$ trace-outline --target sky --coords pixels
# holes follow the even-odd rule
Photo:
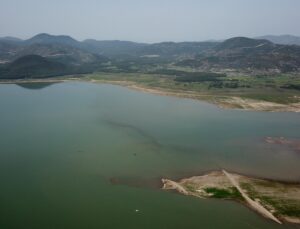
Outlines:
[[[300,36],[300,0],[0,0],[0,37],[11,36],[27,39],[39,33],[48,33],[56,35],[69,35],[79,40],[91,38],[99,40],[127,40],[140,42],[185,41],[219,40],[237,36],[253,37],[270,34],[276,35],[289,34]]]

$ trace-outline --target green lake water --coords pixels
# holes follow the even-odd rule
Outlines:
[[[224,110],[203,102],[187,99],[146,94],[118,86],[99,84],[70,82],[48,85],[35,84],[19,85],[0,85],[0,229],[45,229],[144,228],[166,229],[185,228],[276,228],[300,228],[294,225],[278,225],[261,217],[251,210],[235,202],[227,201],[198,199],[160,190],[162,177],[175,179],[202,174],[207,171],[223,168],[234,172],[274,179],[289,181],[300,181],[300,153],[290,148],[266,144],[263,139],[268,136],[300,139],[300,114],[292,113],[277,113]]]

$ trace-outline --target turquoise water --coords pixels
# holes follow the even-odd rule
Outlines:
[[[292,113],[275,113],[223,110],[209,104],[193,100],[159,96],[134,91],[118,86],[73,82],[48,85],[0,85],[0,174],[1,178],[0,201],[0,228],[125,228],[294,228],[298,227],[291,225],[280,226],[261,217],[245,207],[231,201],[203,200],[184,196],[160,190],[160,177],[166,177],[174,179],[200,174],[206,171],[223,168],[232,171],[262,177],[296,181],[300,181],[300,153],[288,148],[269,145],[263,141],[266,136],[293,138],[300,138],[300,115]]]

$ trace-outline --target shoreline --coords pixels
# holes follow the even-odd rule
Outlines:
[[[122,86],[133,90],[156,95],[177,97],[178,98],[182,98],[191,99],[199,101],[203,101],[216,106],[222,109],[229,109],[246,111],[279,112],[287,112],[300,113],[300,103],[282,104],[278,103],[252,99],[244,98],[237,96],[228,96],[208,94],[203,94],[192,91],[186,91],[172,90],[164,88],[155,87],[151,87],[131,81],[98,80],[85,78],[81,78],[71,77],[67,78],[65,77],[52,79],[51,78],[39,79],[26,79],[4,80],[0,80],[0,84],[44,83],[53,83],[72,82],[76,81],[81,82],[85,82],[116,85]]]
[[[196,197],[197,198],[211,198],[235,201],[248,207],[260,215],[279,224],[285,223],[300,224],[300,183],[296,184],[289,184],[276,181],[269,181],[264,179],[260,179],[247,176],[222,170],[216,170],[198,176],[194,176],[176,181],[162,178],[163,190],[174,190],[183,195]],[[284,193],[282,193],[282,189],[286,189]]]
[[[222,170],[222,171],[226,177],[227,177],[230,182],[239,192],[245,200],[248,206],[249,206],[263,216],[280,224],[282,224],[282,223],[278,218],[273,215],[271,211],[267,210],[264,206],[261,205],[259,200],[252,200],[245,191],[241,188],[239,184],[235,179],[233,175],[224,170]]]

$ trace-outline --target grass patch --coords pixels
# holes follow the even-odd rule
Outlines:
[[[234,187],[228,189],[214,188],[206,188],[204,189],[206,193],[210,194],[212,198],[227,199],[236,199],[243,200],[243,198],[238,190]]]
[[[275,209],[277,214],[289,216],[294,217],[300,217],[300,201],[290,200],[286,200],[282,201],[275,198],[270,197],[266,196],[262,196],[258,198],[263,202],[263,203],[271,206]]]
[[[274,209],[275,209],[276,213],[276,215],[282,215],[294,217],[300,217],[300,201],[292,200],[287,199],[281,200],[275,197],[262,195],[259,195],[258,191],[257,193],[251,184],[245,183],[241,183],[243,184],[240,184],[243,189],[247,191],[247,193],[251,199],[256,199],[256,198],[260,200],[264,206],[269,206]],[[255,184],[257,185],[266,187],[271,188],[276,188],[278,184],[276,182],[260,181],[256,181]]]
[[[297,89],[300,84],[300,76],[288,75],[266,76],[225,76],[221,74],[197,72],[189,72],[170,70],[161,70],[148,73],[110,73],[100,72],[83,76],[83,78],[106,81],[125,81],[135,83],[146,87],[178,92],[193,92],[197,96],[205,95],[213,97],[228,96],[242,97],[243,98],[260,100],[285,104],[300,102],[300,91]],[[293,87],[286,87],[286,85],[293,85]]]

